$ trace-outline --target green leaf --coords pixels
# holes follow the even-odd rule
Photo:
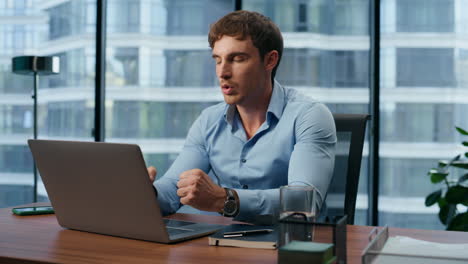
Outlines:
[[[463,129],[459,127],[456,127],[456,129],[460,134],[464,135],[468,135],[468,132]]]
[[[467,152],[463,155],[466,155],[464,156],[468,158],[468,152]]]
[[[468,141],[463,141],[462,144],[464,146],[468,146]]]
[[[450,187],[447,192],[445,196],[446,199],[449,204],[459,204],[459,203],[463,204],[468,203],[468,187],[466,187],[459,185],[455,185],[457,186]]]
[[[454,161],[451,165],[451,166],[459,168],[468,169],[468,161],[464,160],[465,161]]]
[[[468,173],[465,174],[461,177],[458,179],[458,183],[462,183],[467,180],[468,180]]]
[[[428,207],[433,205],[438,201],[441,196],[442,192],[442,190],[438,190],[430,194],[426,197],[425,204]]]
[[[431,169],[428,173],[428,175],[430,175],[432,184],[433,183],[437,183],[443,181],[449,173],[442,170],[436,169]]]
[[[449,161],[443,160],[439,160],[438,163],[438,167],[441,168],[447,166],[448,162]]]
[[[441,197],[437,202],[439,206],[440,209],[445,206],[448,205],[448,204],[445,198],[443,197]]]
[[[461,155],[462,154],[460,154],[456,156],[449,161],[443,160],[439,160],[438,164],[440,169],[441,165],[443,167],[448,165],[452,165],[452,164],[460,159]]]
[[[468,212],[467,212],[456,215],[454,218],[453,218],[448,227],[447,230],[458,231],[468,231]]]
[[[440,221],[445,225],[447,225],[447,223],[449,223],[455,214],[456,210],[456,206],[452,204],[449,204],[444,206],[440,209],[439,216]]]

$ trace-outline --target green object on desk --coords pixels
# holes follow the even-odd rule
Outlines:
[[[52,214],[54,213],[54,209],[50,206],[32,206],[30,207],[21,207],[13,208],[12,211],[15,215],[25,216],[28,215],[35,215],[48,214]]]
[[[306,263],[332,263],[337,259],[333,254],[333,249],[334,245],[329,243],[306,242],[302,241],[293,241],[278,249],[278,264],[291,263],[299,264]]]

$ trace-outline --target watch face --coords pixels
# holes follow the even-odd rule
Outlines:
[[[230,215],[234,214],[237,210],[237,205],[235,201],[233,200],[228,200],[225,204],[224,209],[224,213]]]

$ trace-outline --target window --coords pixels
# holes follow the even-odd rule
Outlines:
[[[321,77],[320,69],[322,69],[321,64],[324,60],[324,51],[309,49],[297,49],[287,48],[284,49],[280,65],[278,69],[276,79],[281,82],[294,86],[313,86],[317,87],[320,85]]]
[[[382,2],[383,31],[381,45],[381,77],[382,83],[380,103],[381,115],[380,172],[379,225],[384,225],[414,228],[442,229],[437,216],[437,207],[425,207],[424,199],[435,187],[427,177],[427,172],[437,165],[437,160],[453,158],[459,139],[454,126],[468,127],[466,119],[467,103],[463,100],[464,74],[462,70],[465,62],[462,46],[455,40],[462,36],[454,29],[463,27],[463,21],[456,19],[458,10],[464,1],[442,0],[399,0]]]
[[[167,73],[166,82],[166,86],[179,86],[202,87],[212,87],[217,85],[216,76],[214,70],[215,65],[213,60],[211,57],[211,51],[207,50],[165,50],[166,64]]]
[[[124,0],[112,0],[108,2],[107,27],[108,32],[118,32],[122,33],[139,32],[140,26],[140,20],[141,16],[140,11],[140,7],[143,1],[137,0],[130,0],[132,1]]]
[[[209,25],[228,12],[232,10],[233,5],[232,1],[224,0],[219,1],[217,0],[201,0],[197,1],[187,0],[168,0],[164,1],[167,12],[166,19],[167,35],[172,36],[182,35],[203,36],[206,41]]]
[[[61,73],[54,76],[39,76],[38,105],[38,130],[39,138],[85,140],[91,140],[91,130],[94,120],[94,79],[94,26],[89,33],[85,31],[90,22],[87,18],[96,16],[89,7],[96,4],[94,0],[61,1],[52,3],[45,9],[40,1],[20,0],[18,1],[1,1],[0,6],[0,52],[2,62],[0,69],[0,207],[29,203],[33,201],[33,164],[27,141],[33,134],[33,101],[31,97],[33,86],[33,76],[18,75],[11,72],[11,59],[15,56],[23,55],[60,56]],[[39,178],[38,194],[37,201],[47,200],[47,194]],[[65,37],[72,37],[81,36],[72,40]],[[86,32],[90,35],[81,38]],[[61,43],[53,42],[60,38]]]
[[[112,48],[108,49],[107,56],[107,63],[106,68],[107,72],[106,81],[106,85],[115,86],[138,85],[139,77],[139,52],[138,48],[130,47],[126,47],[124,48]]]
[[[397,32],[454,32],[454,0],[397,0]]]
[[[441,48],[397,48],[397,86],[428,87],[449,87],[455,85],[454,64],[454,53],[453,49]]]
[[[141,146],[148,166],[152,165],[158,167],[158,177],[162,176],[177,156],[182,147],[188,130],[203,109],[222,100],[222,96],[219,91],[214,66],[207,40],[209,25],[233,9],[233,0],[203,0],[199,1],[183,0],[162,1],[158,0],[133,1],[127,0],[111,0],[108,7],[108,26],[106,87],[106,141],[135,142]],[[129,5],[137,5],[136,9],[140,10],[140,19],[137,24],[126,12],[130,12]],[[129,30],[129,25],[136,25],[136,29]]]
[[[430,104],[422,103],[405,104],[399,103],[390,108],[384,108],[382,115],[382,123],[383,124],[382,134],[384,138],[389,141],[402,142],[453,142],[456,133],[453,127],[455,123],[455,119],[453,115],[455,108],[453,104]]]

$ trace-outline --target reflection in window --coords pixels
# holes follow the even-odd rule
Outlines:
[[[0,145],[0,172],[14,172],[29,173],[31,172],[32,158],[31,153],[28,147],[24,145]]]
[[[267,0],[247,0],[243,2],[243,9],[260,12],[271,18],[280,28],[282,32],[309,32],[333,35],[368,35],[368,0],[337,0],[333,1],[327,0],[279,0],[274,2]]]
[[[397,6],[397,32],[454,32],[454,0],[397,0],[396,4]]]
[[[164,0],[169,15],[167,17],[167,35],[199,35],[206,36],[209,29],[209,25],[213,23],[232,9],[233,5],[233,1],[229,0],[199,0],[195,1],[191,0]]]
[[[369,4],[369,0],[339,0],[331,1],[323,0],[330,4],[330,8],[329,10],[333,15],[331,34],[336,35],[367,35],[368,33],[369,15],[368,17]]]
[[[112,129],[109,137],[120,138],[185,138],[186,135],[194,120],[198,117],[202,110],[215,103],[168,102],[154,102],[132,101],[114,101],[112,109],[112,117],[119,117],[117,118],[111,118],[111,124],[109,124]]]
[[[109,0],[107,6],[107,29],[109,33],[120,33],[139,32],[140,22],[140,8],[141,0],[134,0],[130,1],[126,0]]]
[[[381,117],[382,121],[382,136],[386,141],[413,142],[453,142],[455,133],[453,126],[455,123],[453,112],[454,113],[455,104],[442,104],[417,103],[413,104],[396,104],[393,108],[389,107],[385,107]]]
[[[202,87],[212,87],[216,85],[215,67],[213,59],[211,57],[211,50],[165,50],[166,64],[166,86],[179,86]]]
[[[85,33],[91,33],[95,30],[91,27],[88,27],[89,23],[96,23],[90,16],[95,16],[95,13],[87,11],[93,11],[87,7],[95,5],[95,1],[83,0],[76,0],[72,1],[67,1],[58,5],[56,5],[46,10],[49,16],[49,39],[52,40],[73,35],[77,35]]]
[[[32,106],[28,105],[6,105],[0,105],[0,135],[25,134],[32,133],[32,117]]]
[[[0,207],[33,202],[33,166],[26,138],[31,138],[33,130],[33,111],[31,95],[33,87],[33,77],[11,73],[11,57],[24,55],[59,56],[61,60],[60,74],[40,77],[38,97],[38,121],[39,137],[53,138],[58,136],[62,139],[67,138],[74,140],[90,140],[94,117],[94,111],[92,103],[94,82],[95,53],[93,44],[96,21],[96,0],[50,1],[22,0],[0,1],[0,55],[4,63],[0,64]],[[48,200],[39,178],[38,201]]]
[[[458,52],[458,58],[456,62],[457,64],[457,70],[456,74],[457,78],[457,83],[458,81],[457,87],[463,88],[467,89],[468,87],[468,49],[459,49]]]
[[[39,87],[40,89],[47,88],[55,88],[74,87],[74,88],[93,85],[93,80],[86,68],[85,61],[86,63],[85,50],[83,49],[75,49],[62,53],[58,54],[54,54],[51,56],[58,56],[60,59],[60,74],[47,76],[47,78],[40,78],[41,85]]]
[[[455,85],[454,58],[453,49],[449,48],[397,48],[397,86],[428,87],[447,87]]]
[[[381,158],[380,171],[380,177],[381,181],[380,186],[380,194],[384,196],[393,196],[398,197],[402,196],[407,197],[424,197],[431,192],[436,190],[437,186],[431,183],[427,175],[428,170],[438,163],[436,159],[404,158]],[[416,189],[415,186],[419,186]]]
[[[333,73],[329,75],[332,77],[332,87],[368,87],[368,67],[367,63],[363,63],[368,61],[368,51],[333,51],[330,55],[332,56],[331,61],[334,64],[329,68]]]
[[[292,86],[312,86],[316,87],[319,86],[320,78],[321,63],[324,51],[309,49],[294,49],[286,48],[283,53],[276,79],[281,83]]]
[[[327,51],[311,49],[285,49],[281,63],[278,72],[278,80],[286,85],[322,87],[358,87],[363,88],[368,86],[368,68],[367,66],[368,56],[368,51]]]
[[[33,83],[33,79],[31,76],[15,74],[11,72],[11,65],[7,64],[0,64],[0,94],[28,94],[32,92]]]
[[[70,102],[52,102],[48,104],[46,108],[40,106],[39,113],[42,113],[39,128],[40,126],[40,134],[44,134],[50,136],[66,137],[85,138],[90,137],[92,129],[91,125],[93,124],[94,116],[94,110],[88,106],[84,101],[74,101]]]
[[[106,80],[107,85],[114,86],[137,85],[139,78],[139,61],[138,54],[139,56],[138,48],[112,48],[108,50],[106,74],[107,79]]]

